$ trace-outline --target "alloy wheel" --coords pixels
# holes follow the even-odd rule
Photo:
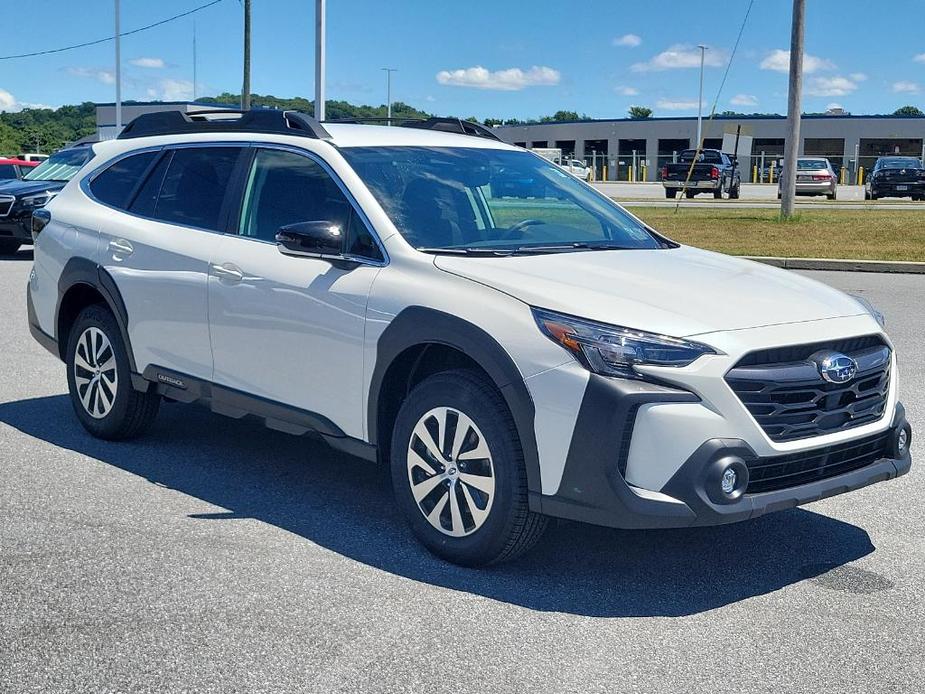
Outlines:
[[[108,415],[114,405],[118,384],[117,364],[111,343],[103,331],[96,327],[88,327],[81,335],[77,342],[74,357],[74,374],[77,393],[84,410],[94,419],[101,419]]]
[[[491,451],[482,433],[471,418],[459,410],[449,407],[437,407],[424,414],[413,429],[407,452],[407,473],[412,495],[421,513],[434,528],[447,535],[454,537],[468,536],[478,530],[488,518],[495,495],[495,474]]]

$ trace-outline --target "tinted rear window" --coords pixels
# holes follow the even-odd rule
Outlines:
[[[239,147],[205,147],[201,148],[180,148],[175,151],[161,186],[153,216],[158,220],[218,231],[222,205],[232,172],[240,151]]]
[[[894,168],[919,169],[923,166],[921,161],[913,158],[908,158],[895,157],[891,158],[886,158],[878,160],[877,168]]]
[[[4,164],[0,166],[0,179],[14,179],[18,178],[18,174],[16,166],[11,164]]]
[[[126,157],[114,163],[110,167],[94,178],[90,185],[93,195],[101,202],[124,210],[129,202],[129,197],[159,152],[146,152]]]

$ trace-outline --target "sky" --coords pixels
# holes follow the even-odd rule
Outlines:
[[[623,117],[630,105],[648,106],[660,117],[697,114],[699,44],[707,45],[704,94],[707,112],[715,100],[748,3],[744,0],[629,2],[621,0],[505,0],[454,2],[429,0],[328,0],[327,98],[378,105],[386,102],[386,67],[393,68],[392,98],[440,115],[531,118],[569,109],[596,118]],[[817,112],[838,105],[855,114],[888,113],[907,103],[925,108],[925,0],[891,0],[879,3],[857,0],[808,0],[803,111]],[[240,92],[243,30],[241,0],[225,0],[196,14],[122,40],[123,99],[187,100],[193,96],[193,25],[198,45],[197,95]],[[113,42],[100,45],[44,56],[0,61],[0,110],[115,100]],[[717,111],[786,112],[791,0],[756,0],[718,102]],[[253,0],[252,92],[283,97],[314,96],[314,0]],[[113,35],[114,0],[5,0],[2,56],[56,48]],[[208,0],[121,0],[123,32],[193,9]]]

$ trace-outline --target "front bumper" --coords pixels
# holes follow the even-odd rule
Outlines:
[[[13,211],[9,216],[0,218],[0,240],[7,240],[12,238],[21,242],[31,244],[33,240],[31,236],[31,210],[28,214],[17,211]]]
[[[717,525],[750,519],[771,512],[793,507],[897,477],[909,471],[911,432],[902,405],[897,403],[888,431],[891,452],[857,469],[789,487],[761,493],[749,493],[744,485],[728,496],[722,494],[718,483],[724,468],[735,463],[742,479],[747,480],[748,470],[773,461],[776,456],[761,456],[744,440],[732,438],[714,438],[703,443],[683,463],[658,492],[634,486],[626,482],[625,465],[637,412],[642,408],[661,403],[674,405],[699,402],[699,397],[687,391],[644,382],[624,381],[591,375],[580,409],[559,488],[554,495],[535,495],[532,501],[536,510],[549,515],[612,527],[641,529]],[[898,453],[895,444],[900,430],[907,431],[907,444],[903,453]]]

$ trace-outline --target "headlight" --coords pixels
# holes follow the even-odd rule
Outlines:
[[[642,378],[633,366],[644,365],[679,367],[688,365],[704,354],[717,354],[715,350],[705,345],[677,338],[599,323],[541,309],[533,308],[533,315],[539,327],[544,334],[572,354],[589,370],[603,375],[630,378]]]
[[[20,202],[23,207],[29,209],[40,208],[47,204],[57,193],[57,191],[49,191],[38,194],[21,197]]]
[[[872,305],[870,301],[863,297],[855,294],[850,294],[850,296],[856,300],[878,323],[882,328],[885,327],[885,319],[882,313]]]

